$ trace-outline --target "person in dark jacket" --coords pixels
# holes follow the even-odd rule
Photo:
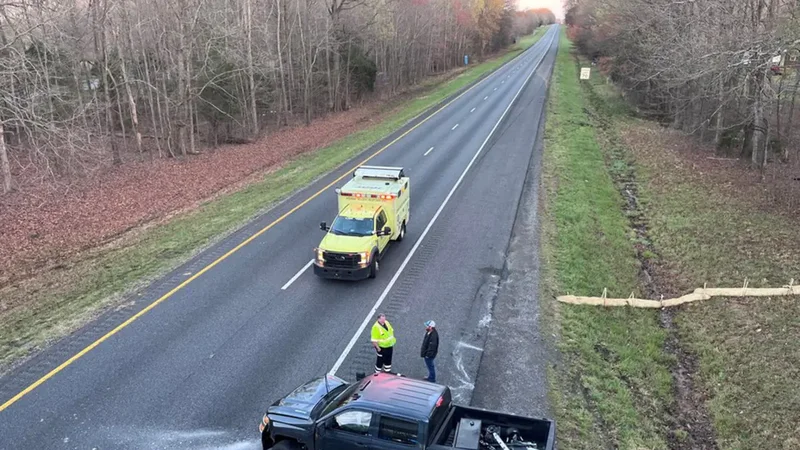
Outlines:
[[[435,382],[436,378],[434,360],[438,352],[439,339],[434,320],[429,320],[425,322],[426,331],[421,348],[421,357],[423,358],[428,369],[429,374],[425,381]]]

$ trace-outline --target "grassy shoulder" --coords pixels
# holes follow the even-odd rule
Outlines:
[[[735,162],[713,159],[713,152],[696,148],[693,139],[643,121],[629,120],[620,124],[621,135],[637,161],[649,200],[647,214],[650,219],[652,239],[659,251],[676,290],[686,292],[706,284],[710,287],[740,287],[747,277],[750,286],[778,287],[800,279],[800,222],[796,213],[772,206],[760,177]],[[717,299],[681,308],[675,317],[681,341],[697,358],[699,369],[697,375],[714,427],[719,449],[767,448],[800,449],[800,334],[800,298],[781,298]]]
[[[637,243],[621,213],[620,194],[609,187],[607,177],[631,163],[636,174],[639,205],[646,218],[648,236],[656,253],[646,255],[662,289],[679,295],[700,287],[739,287],[746,277],[750,286],[777,287],[800,278],[800,225],[797,212],[773,207],[760,176],[734,161],[715,158],[712,149],[704,149],[695,139],[626,114],[627,107],[617,91],[598,73],[580,89],[574,58],[560,54],[551,91],[545,154],[546,193],[545,250],[548,284],[554,287],[553,295],[568,292],[597,296],[607,286],[610,295],[625,296],[637,288],[632,250]],[[800,330],[798,298],[715,299],[674,309],[673,318],[680,345],[696,363],[693,394],[708,412],[718,449],[774,448],[781,449],[800,448]],[[673,363],[663,350],[665,332],[656,321],[657,312],[640,310],[583,308],[554,304],[552,308],[564,361],[551,375],[562,448],[686,448],[670,416],[682,413],[675,405],[670,369]],[[611,240],[603,225],[610,223],[617,239]],[[593,185],[585,190],[580,182]],[[640,353],[625,357],[626,351]]]
[[[144,285],[175,267],[299,189],[342,165],[368,147],[396,130],[415,117],[514,58],[537,41],[546,31],[541,26],[533,35],[525,36],[506,53],[465,70],[456,77],[444,83],[427,85],[420,96],[394,105],[386,114],[387,119],[374,126],[353,134],[325,148],[297,157],[244,189],[202,204],[198,208],[130,236],[123,244],[94,252],[92,256],[65,263],[62,268],[3,288],[0,292],[0,306],[4,303],[3,299],[26,298],[26,305],[7,311],[0,310],[0,373],[31,352],[75,330],[109,306],[115,304],[124,293]]]
[[[548,307],[553,334],[557,335],[561,362],[550,374],[553,402],[555,406],[559,446],[566,449],[634,448],[667,449],[665,434],[672,389],[669,358],[663,351],[666,334],[659,326],[657,312],[574,307],[555,304]],[[607,287],[610,295],[626,295],[639,290],[637,261],[633,248],[627,219],[622,211],[622,200],[610,176],[591,115],[587,113],[591,107],[582,90],[570,41],[563,35],[550,89],[545,138],[543,188],[543,259],[546,290],[542,298],[551,298],[565,292],[597,296]]]

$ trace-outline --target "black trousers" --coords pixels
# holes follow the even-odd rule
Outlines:
[[[377,357],[375,371],[376,373],[382,370],[386,372],[391,372],[392,359],[393,347],[381,348],[379,346],[379,352],[377,353]]]

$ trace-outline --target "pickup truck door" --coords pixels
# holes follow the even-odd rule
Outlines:
[[[370,444],[374,441],[374,436],[371,432],[374,415],[368,411],[357,409],[347,409],[321,421],[317,426],[316,450],[372,450],[376,448]]]
[[[422,422],[406,419],[385,414],[381,414],[378,418],[377,431],[377,438],[380,450],[400,450],[425,449],[425,428]]]
[[[376,216],[375,220],[376,226],[376,231],[382,231],[387,225],[391,227],[392,226],[386,222],[388,222],[387,215],[385,210],[381,209]],[[391,235],[384,235],[382,236],[378,236],[378,241],[379,251],[383,253],[390,239]],[[396,231],[392,228],[392,234]]]

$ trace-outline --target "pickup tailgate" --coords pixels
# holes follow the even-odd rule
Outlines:
[[[549,419],[518,416],[484,409],[453,405],[448,413],[440,428],[436,432],[431,449],[455,448],[476,450],[503,449],[488,431],[495,431],[510,450],[553,450],[555,438],[555,422]],[[489,445],[479,445],[478,441],[484,442]],[[517,438],[512,437],[516,432]]]

